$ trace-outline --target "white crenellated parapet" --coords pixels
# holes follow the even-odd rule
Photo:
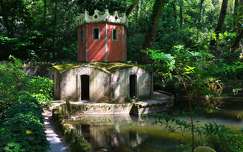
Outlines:
[[[84,14],[83,12],[79,17],[78,15],[76,22],[77,20],[76,25],[80,25],[85,23],[89,23],[106,22],[122,24],[127,24],[127,18],[125,13],[123,13],[119,16],[118,12],[116,10],[113,15],[110,14],[108,9],[106,9],[104,13],[101,13],[99,10],[95,10],[93,15],[89,15],[89,12],[85,10]]]

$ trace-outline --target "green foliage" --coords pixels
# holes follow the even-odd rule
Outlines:
[[[174,57],[170,54],[168,54],[164,53],[159,50],[149,49],[148,51],[149,55],[155,62],[156,63],[161,63],[159,64],[165,66],[162,68],[168,71],[171,71],[175,69],[175,61]]]
[[[202,125],[198,125],[196,121],[194,124],[194,128],[195,140],[196,145],[208,145],[217,151],[224,152],[241,152],[243,149],[243,133],[238,130],[233,130],[222,125],[218,125],[215,123],[206,123]],[[166,128],[170,130],[182,132],[180,133],[185,134],[191,131],[191,125],[188,121],[175,118],[165,114],[161,115],[155,115],[157,122],[158,123]]]
[[[0,99],[8,104],[9,104],[12,102],[17,100],[17,96],[16,95],[24,86],[27,81],[26,77],[28,76],[21,70],[21,65],[22,65],[21,61],[12,57],[10,57],[11,62],[4,64],[0,64]],[[1,104],[1,110],[4,109],[4,104]]]
[[[235,132],[221,125],[217,125],[216,123],[206,124],[203,129],[206,136],[207,136],[207,143],[216,149],[216,151],[229,152],[241,152],[243,149],[243,137],[241,133]]]
[[[49,104],[48,102],[52,99],[53,91],[53,84],[52,80],[51,80],[47,78],[36,76],[38,77],[34,77],[29,80],[26,85],[26,89],[30,94],[31,92],[32,96],[36,98],[39,103],[45,105],[45,104]]]
[[[22,65],[21,61],[11,56],[10,61],[0,65],[0,127],[0,151],[5,150],[3,151],[14,152],[16,151],[21,152],[27,152],[31,151],[40,152],[47,151],[48,147],[44,131],[40,104],[45,105],[51,100],[52,96],[52,81],[46,78],[38,77],[31,77],[25,74],[25,73],[22,69]]]
[[[37,99],[38,103],[45,105],[52,99],[53,91],[52,86],[53,88],[53,83],[50,79],[42,77],[31,77],[25,74],[25,73],[22,69],[22,64],[20,60],[13,58],[15,57],[10,57],[11,61],[5,64],[1,64],[0,67],[0,99],[2,100],[1,109],[5,109],[4,108],[3,100],[6,104],[6,105],[10,104],[15,101],[16,101],[20,98],[24,98],[23,92]]]
[[[163,78],[165,85],[163,86],[168,87],[172,82],[174,83],[172,87],[177,88],[181,88],[181,92],[195,96],[209,94],[210,90],[207,84],[207,73],[205,70],[210,63],[214,56],[204,51],[191,51],[183,46],[181,45],[177,45],[172,48],[171,54],[164,53],[160,50],[149,49],[149,54],[150,58],[154,61],[153,67],[157,75],[158,76]]]
[[[12,152],[17,151],[21,151],[25,152],[34,151],[38,152],[47,151],[48,146],[45,135],[44,130],[43,123],[40,106],[37,103],[37,101],[33,102],[27,100],[25,101],[17,102],[6,110],[5,113],[5,117],[1,124],[0,139],[0,149],[4,149],[6,151]]]

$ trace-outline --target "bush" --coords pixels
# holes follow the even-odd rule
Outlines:
[[[230,130],[230,129],[225,127],[221,125],[218,125],[214,123],[209,123],[204,126],[203,129],[204,134],[207,138],[208,145],[211,145],[216,151],[225,152],[242,152],[243,150],[243,136],[241,133],[234,131]]]
[[[22,62],[14,57],[10,57],[10,61],[5,64],[0,64],[0,101],[1,99],[0,106],[0,112],[8,106],[18,100],[19,96],[22,92],[28,92],[28,94],[35,98],[42,105],[47,105],[52,98],[53,94],[53,83],[50,79],[42,77],[32,77],[27,75],[22,69]]]
[[[26,85],[26,89],[41,105],[47,105],[49,104],[51,99],[52,99],[53,91],[53,81],[47,78],[36,76],[38,77],[33,77],[30,79],[29,80]]]
[[[47,151],[48,147],[44,131],[44,129],[40,106],[37,103],[37,101],[34,102],[24,101],[21,100],[25,98],[20,98],[20,101],[18,101],[13,105],[7,109],[5,113],[5,117],[1,125],[0,134],[0,150],[11,152],[19,151],[24,152],[34,151],[35,152],[42,152]],[[30,96],[32,101],[34,99]]]
[[[13,152],[44,152],[48,150],[48,146],[44,131],[42,113],[41,109],[41,105],[46,105],[51,100],[52,96],[52,81],[46,78],[38,77],[31,77],[26,74],[22,69],[22,62],[14,57],[10,57],[10,61],[4,64],[0,64],[0,130],[0,151]]]

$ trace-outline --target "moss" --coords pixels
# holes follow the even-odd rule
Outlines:
[[[52,67],[56,70],[60,72],[63,72],[71,69],[76,68],[80,66],[79,64],[57,64],[59,65],[55,65]]]
[[[215,150],[207,146],[199,146],[193,151],[196,152],[217,152]]]
[[[129,68],[130,68],[137,65],[132,64],[122,63],[112,63],[96,62],[92,62],[90,63],[83,63],[77,64],[79,63],[66,64],[62,64],[54,65],[53,68],[54,69],[60,72],[62,72],[72,69],[77,68],[81,66],[87,66],[91,67],[96,68],[103,71],[107,73],[112,73],[118,70]]]

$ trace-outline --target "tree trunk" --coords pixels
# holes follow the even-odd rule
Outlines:
[[[239,48],[240,46],[240,42],[243,37],[243,30],[240,30],[236,38],[233,43],[232,48],[231,46],[232,50],[235,50]]]
[[[201,23],[202,17],[203,13],[202,15],[203,10],[203,6],[204,0],[200,0],[199,6],[199,10],[198,17],[196,21],[197,23],[196,22],[197,30],[197,39],[199,39],[199,32],[201,28],[202,30],[202,24]]]
[[[54,54],[52,55],[55,59],[56,55],[56,33],[57,29],[56,31],[57,25],[57,0],[54,0],[54,22],[53,29],[54,27],[53,32],[53,44]]]
[[[177,15],[176,4],[176,0],[174,0],[172,3],[173,13],[174,21],[177,28]]]
[[[145,49],[151,47],[153,41],[156,35],[156,33],[159,21],[159,17],[161,16],[162,10],[162,6],[164,2],[164,0],[156,0],[153,6],[153,9],[151,17],[151,22],[150,26],[151,25],[148,29],[146,33],[145,38],[143,45],[143,49]]]
[[[183,7],[184,3],[183,5],[183,0],[180,0],[180,2],[179,9],[180,7],[179,11],[180,23],[180,28],[182,28],[183,24]]]
[[[223,0],[222,3],[221,7],[220,16],[219,16],[217,25],[215,29],[216,39],[211,39],[210,44],[211,50],[214,50],[215,55],[219,55],[217,53],[217,48],[216,44],[218,37],[219,33],[223,31],[222,30],[223,27],[226,14],[228,2],[228,0]]]
[[[235,0],[234,13],[234,29],[237,34],[238,32],[237,36],[233,42],[232,46],[231,47],[231,48],[233,51],[238,49],[240,46],[240,42],[243,36],[243,31],[241,27],[240,18],[239,20],[242,11],[240,7],[238,6],[242,6],[243,2],[243,0]]]
[[[222,3],[220,14],[217,25],[215,29],[215,32],[217,36],[222,30],[222,26],[223,28],[224,21],[226,14],[228,2],[228,0],[223,0]]]
[[[126,15],[129,16],[135,7],[138,5],[139,1],[140,0],[135,0],[132,2],[134,3],[130,5],[126,11]]]
[[[234,17],[233,24],[235,28],[237,26],[237,22],[238,10],[239,0],[235,0],[234,5],[234,15],[233,19]]]
[[[43,24],[45,27],[46,23],[46,14],[47,8],[47,4],[46,0],[43,0],[44,5],[43,10],[44,8],[43,12],[44,10],[43,15]]]

